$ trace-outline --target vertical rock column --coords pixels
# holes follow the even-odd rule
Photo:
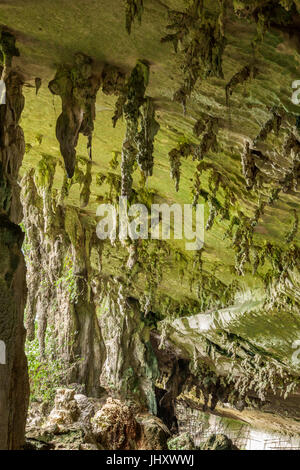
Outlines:
[[[0,43],[3,64],[2,73],[2,79],[5,84],[6,91],[5,104],[0,104],[0,339],[6,347],[0,365],[0,449],[9,450],[21,448],[24,442],[25,426],[28,403],[29,389],[26,358],[24,353],[25,331],[23,324],[24,310],[26,298],[25,267],[22,251],[23,234],[19,226],[22,216],[20,201],[20,192],[17,180],[25,149],[24,136],[21,128],[18,124],[24,105],[24,98],[22,94],[22,78],[11,68],[12,56],[18,55],[14,37],[8,33],[2,32]]]
[[[123,285],[116,282],[116,286],[110,286],[109,305],[101,314],[100,319],[101,330],[106,349],[106,360],[103,366],[101,377],[101,384],[111,396],[131,401],[143,410],[149,411],[153,414],[157,414],[157,407],[155,393],[155,382],[158,376],[158,370],[157,361],[150,342],[150,329],[147,325],[138,301],[127,296]]]

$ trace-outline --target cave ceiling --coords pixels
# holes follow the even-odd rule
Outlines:
[[[267,268],[263,266],[253,275],[255,247],[270,243],[283,252],[290,246],[289,240],[299,204],[299,158],[297,152],[300,107],[292,103],[292,83],[299,78],[300,44],[299,36],[300,6],[299,1],[229,2],[218,32],[222,37],[216,41],[212,54],[216,54],[216,71],[205,71],[191,86],[185,104],[179,94],[187,74],[183,69],[186,58],[180,42],[176,53],[173,41],[160,41],[172,32],[168,10],[186,11],[187,2],[180,0],[145,0],[140,25],[137,17],[131,26],[131,35],[126,31],[124,1],[86,0],[77,3],[64,0],[3,0],[0,5],[0,22],[15,34],[20,55],[14,59],[15,67],[24,75],[26,103],[21,122],[25,133],[26,147],[22,173],[38,165],[43,155],[50,155],[57,160],[54,187],[59,191],[65,176],[65,167],[55,132],[56,122],[61,112],[61,98],[50,91],[48,86],[60,66],[73,67],[76,54],[80,53],[92,59],[93,74],[101,80],[106,65],[117,67],[128,78],[138,60],[146,61],[149,68],[149,81],[145,94],[152,98],[160,128],[155,138],[153,175],[147,178],[146,189],[152,202],[190,204],[193,200],[193,189],[197,171],[201,173],[201,192],[198,203],[205,203],[205,218],[207,223],[212,209],[209,194],[213,193],[221,207],[229,206],[229,217],[219,211],[210,229],[205,231],[205,245],[202,251],[203,279],[214,299],[216,290],[236,289],[240,292],[260,292],[264,285],[263,278]],[[88,204],[82,202],[80,183],[72,184],[66,204],[81,208],[81,213],[89,220],[96,220],[96,210],[108,187],[99,183],[99,175],[120,174],[120,155],[126,129],[126,121],[120,118],[114,128],[112,122],[117,96],[103,93],[101,82],[96,99],[92,148],[91,183]],[[161,252],[161,275],[157,274],[157,288],[160,295],[181,303],[185,314],[195,313],[214,305],[200,303],[197,289],[191,280],[195,264],[193,253],[185,252],[183,242],[171,241]],[[243,264],[235,260],[237,251],[230,237],[223,237],[233,227],[231,221],[244,218],[254,224],[250,260]],[[200,146],[205,153],[199,159],[186,156],[181,158],[180,181],[178,192],[170,175],[169,153],[187,143]],[[103,269],[107,275],[122,275],[122,268],[128,256],[127,250],[119,246],[112,248],[109,244],[104,248]],[[84,172],[88,155],[86,135],[80,134],[76,151],[78,164]],[[207,17],[218,23],[224,2],[204,2]],[[132,285],[132,294],[138,296],[143,294],[143,272]],[[133,175],[133,188],[138,194],[142,173],[136,168]],[[290,238],[296,246],[300,241],[300,234],[296,231]],[[159,314],[162,309],[158,298],[155,308]],[[197,136],[195,124],[204,123]],[[227,306],[224,298],[217,306]],[[113,157],[118,158],[119,164],[112,164]],[[206,136],[214,142],[204,143]]]

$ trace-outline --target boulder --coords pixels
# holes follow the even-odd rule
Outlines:
[[[193,440],[190,435],[189,433],[183,433],[173,438],[171,438],[168,442],[168,449],[171,450],[197,450]]]
[[[108,398],[106,404],[95,415],[92,419],[92,431],[98,443],[103,446],[107,450],[132,450],[137,449],[137,443],[141,437],[141,427],[134,417],[134,411],[131,407],[117,399]]]

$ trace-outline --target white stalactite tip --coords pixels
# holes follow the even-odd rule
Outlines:
[[[2,105],[6,104],[6,87],[5,83],[3,79],[0,79],[0,105]]]

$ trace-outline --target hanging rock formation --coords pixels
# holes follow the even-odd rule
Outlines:
[[[17,64],[25,80],[12,67],[12,56],[18,55],[13,36],[4,31],[0,40],[0,234],[0,448],[19,448],[23,445],[28,394],[23,321],[25,298],[25,271],[22,250],[27,266],[26,348],[30,362],[31,392],[42,383],[41,372],[61,365],[51,384],[49,396],[40,392],[47,404],[57,395],[47,424],[34,418],[51,448],[67,448],[65,439],[71,441],[71,448],[162,449],[170,433],[180,431],[178,399],[206,414],[227,413],[246,417],[259,412],[270,425],[275,417],[293,433],[299,433],[300,359],[300,249],[299,240],[300,112],[291,96],[300,95],[291,85],[296,78],[300,56],[299,42],[300,0],[199,0],[159,2],[155,0],[117,0],[120,16],[108,7],[99,14],[99,2],[85,0],[81,19],[71,27],[60,2],[48,2],[48,10],[39,9],[40,28],[30,11],[24,19],[5,1],[1,7],[4,19],[18,32],[25,55]],[[115,211],[121,195],[131,203],[144,205],[148,239],[120,241],[112,229],[109,241],[96,238],[97,204],[110,203]],[[170,240],[153,240],[154,229],[163,224],[163,209],[177,203],[185,212],[187,204],[204,204],[205,241],[202,249],[191,253],[176,236],[175,217],[170,213]],[[144,4],[143,25],[130,37],[124,27],[124,5],[128,32],[136,19],[140,19]],[[206,445],[207,449],[227,446],[222,437],[214,436]],[[25,239],[18,225],[22,218],[18,178],[20,169]],[[162,209],[150,230],[152,204],[160,205]],[[169,444],[173,447],[194,445],[187,436]],[[28,105],[21,117],[27,144],[19,124],[24,104],[22,93],[23,80]],[[96,112],[102,129],[92,143]],[[61,113],[53,127],[59,95],[62,102]],[[68,2],[72,17],[76,15],[76,2]],[[30,418],[39,407],[32,399]],[[34,435],[42,436],[36,428],[28,443],[34,445]],[[169,179],[168,154],[175,191]],[[55,75],[48,88],[41,86]],[[26,147],[25,163],[20,167]]]
[[[54,79],[49,84],[49,88],[52,94],[61,96],[62,104],[62,112],[57,121],[56,130],[56,135],[60,145],[60,149],[63,156],[68,177],[72,178],[75,169],[76,159],[76,147],[78,142],[79,134],[81,133],[88,138],[87,147],[90,159],[92,159],[92,136],[94,128],[96,95],[100,85],[100,79],[93,74],[92,67],[92,60],[83,54],[78,53],[75,57],[75,62],[72,68],[65,66],[59,68]]]

